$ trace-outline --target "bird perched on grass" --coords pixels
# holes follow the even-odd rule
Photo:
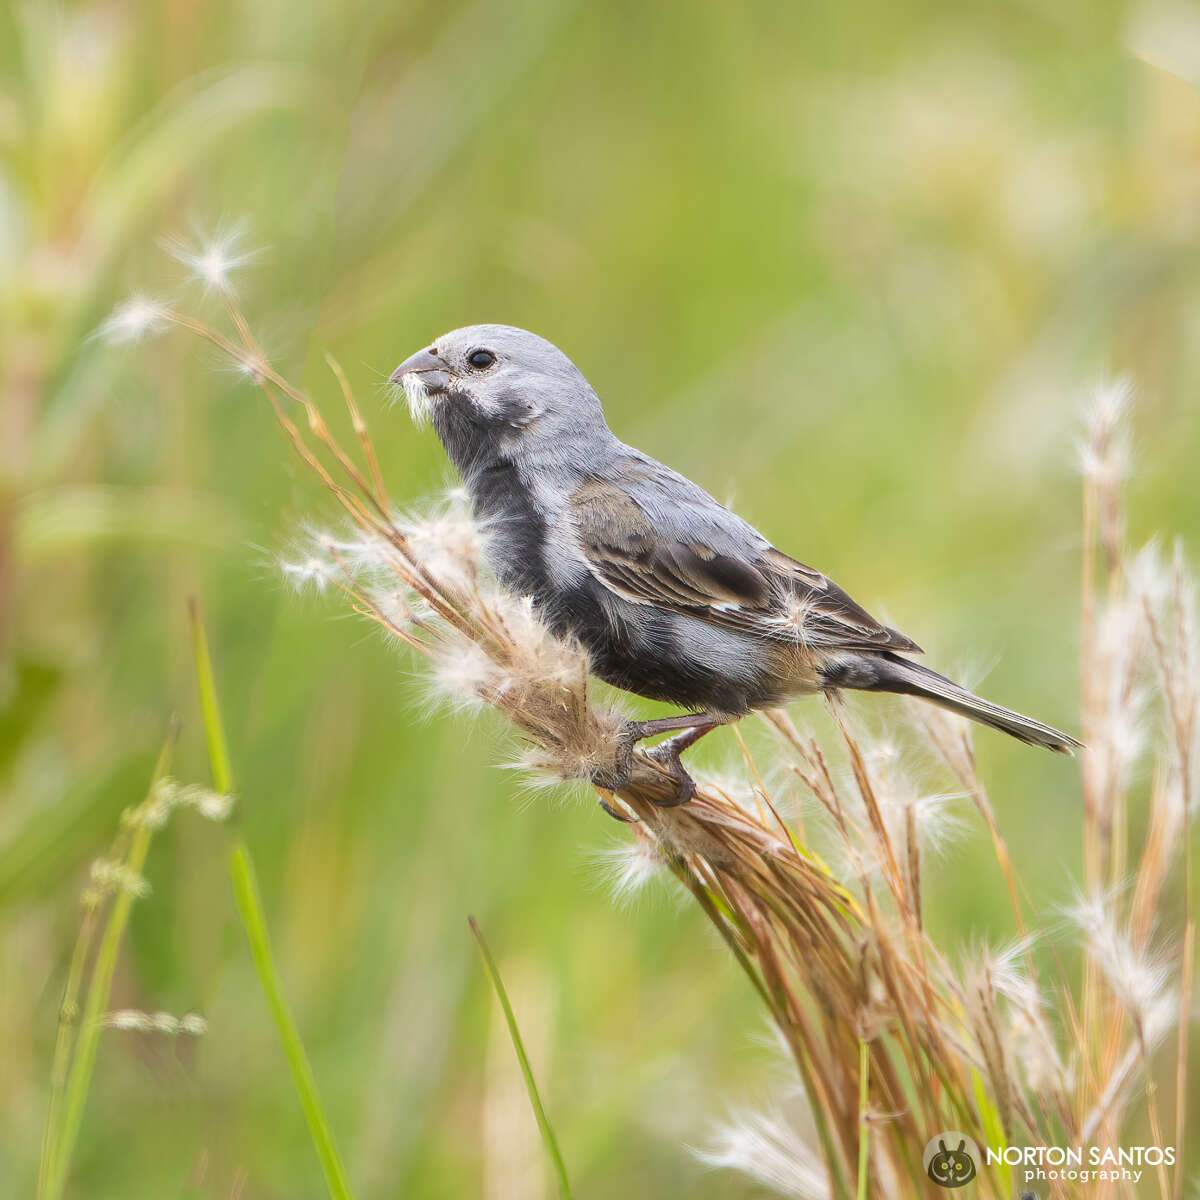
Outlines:
[[[415,420],[430,419],[471,497],[476,516],[486,532],[487,558],[503,588],[531,598],[550,627],[583,643],[595,675],[618,688],[687,709],[683,715],[628,723],[615,749],[614,768],[594,782],[615,791],[629,783],[634,743],[660,733],[675,734],[650,752],[678,783],[674,803],[686,803],[696,791],[679,755],[707,732],[757,709],[777,707],[799,696],[850,689],[914,695],[1034,745],[1069,754],[1081,744],[1052,727],[985,700],[905,656],[922,652],[914,640],[876,620],[827,576],[778,550],[758,531],[681,474],[619,440],[609,429],[599,399],[579,369],[556,346],[529,331],[502,325],[473,325],[448,333],[398,366],[390,378],[404,387]]]

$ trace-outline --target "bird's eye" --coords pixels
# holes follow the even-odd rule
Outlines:
[[[469,364],[474,368],[480,370],[486,369],[495,363],[496,359],[493,353],[485,349],[479,349],[472,352],[468,357]]]

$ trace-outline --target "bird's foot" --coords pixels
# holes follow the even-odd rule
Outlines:
[[[681,747],[676,736],[667,739],[647,752],[649,758],[660,766],[666,768],[676,784],[676,792],[674,797],[667,801],[654,801],[656,806],[666,808],[679,806],[688,803],[697,793],[695,782],[682,763],[680,755]],[[683,745],[690,745],[692,739],[688,739]]]
[[[593,785],[605,791],[616,793],[628,787],[632,779],[633,763],[633,748],[638,741],[647,736],[646,723],[641,721],[627,721],[616,738],[614,758],[611,768],[603,768],[593,773],[591,779]]]
[[[633,750],[636,743],[649,736],[679,728],[679,719],[657,721],[628,721],[616,739],[613,767],[594,772],[591,781],[599,790],[616,793],[630,786],[633,770]],[[664,767],[676,784],[675,797],[666,801],[653,801],[659,807],[672,807],[685,804],[695,796],[697,791],[694,781],[681,762],[680,753],[714,727],[714,722],[691,724],[646,753],[657,766]],[[611,808],[601,801],[612,816]],[[686,721],[698,720],[690,717]]]

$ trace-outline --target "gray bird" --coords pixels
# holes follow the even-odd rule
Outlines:
[[[903,655],[922,652],[914,640],[874,619],[830,578],[775,548],[764,536],[690,480],[616,438],[607,425],[599,399],[579,369],[555,345],[528,331],[504,325],[475,325],[452,331],[398,366],[390,378],[404,387],[415,419],[430,419],[471,498],[476,516],[488,532],[486,557],[503,588],[531,598],[551,628],[581,641],[597,676],[618,688],[689,710],[676,717],[630,722],[617,744],[614,770],[595,781],[615,791],[629,783],[634,743],[658,733],[675,734],[650,752],[678,783],[673,803],[686,803],[696,792],[679,754],[708,732],[753,710],[779,706],[797,697],[847,688],[918,696],[1033,745],[1069,755],[1081,743],[1052,727],[987,701]]]

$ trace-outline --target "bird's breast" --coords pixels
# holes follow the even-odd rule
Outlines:
[[[494,459],[476,465],[464,475],[464,483],[471,497],[474,515],[483,537],[486,560],[505,589],[517,594],[539,596],[547,586],[546,552],[547,526],[546,516],[539,507],[532,490],[525,482],[512,462],[502,459]]]

